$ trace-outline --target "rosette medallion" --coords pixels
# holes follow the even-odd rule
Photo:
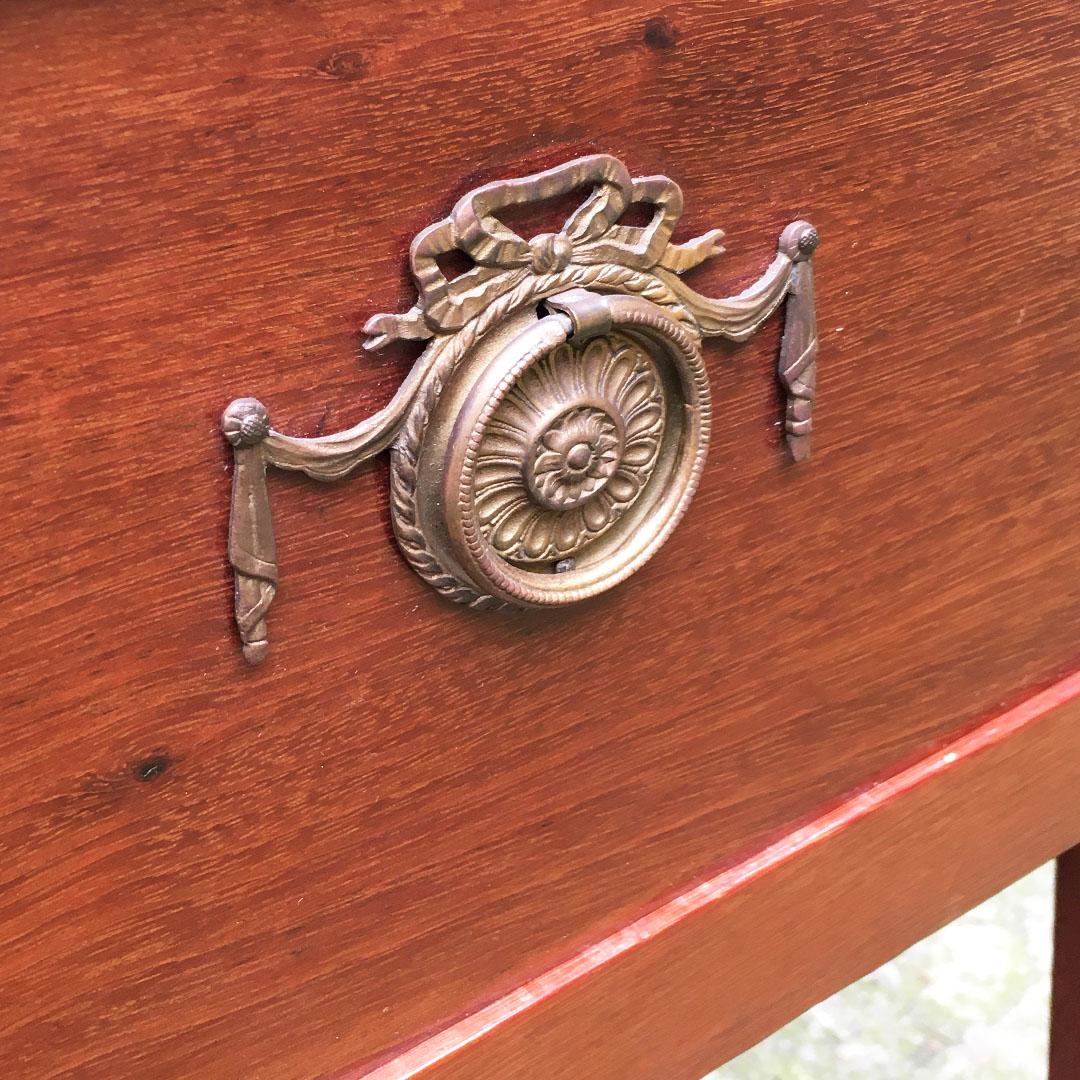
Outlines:
[[[481,343],[457,364],[452,380],[433,400],[421,433],[408,430],[396,448],[392,507],[399,540],[407,550],[417,529],[426,551],[455,582],[455,598],[484,606],[501,602],[530,606],[563,605],[607,589],[633,572],[657,549],[681,517],[697,484],[707,445],[710,418],[708,385],[696,331],[642,296],[602,295],[577,288],[550,297],[546,316],[528,310],[508,317],[503,335],[487,349]]]
[[[682,283],[681,273],[722,251],[718,229],[681,245],[669,241],[682,209],[682,191],[667,177],[632,178],[617,158],[596,154],[526,178],[496,182],[467,193],[448,216],[417,235],[409,254],[419,300],[405,315],[375,315],[365,327],[370,349],[397,338],[426,340],[429,344],[386,409],[348,431],[306,440],[274,431],[264,405],[252,398],[237,399],[226,411],[222,425],[236,458],[229,552],[236,575],[236,617],[247,659],[257,663],[267,651],[267,616],[279,579],[266,483],[266,466],[302,471],[319,480],[339,479],[381,450],[392,449],[391,512],[398,544],[411,567],[445,598],[473,607],[558,605],[578,601],[612,587],[637,570],[669,537],[695,493],[706,455],[711,419],[708,383],[701,352],[702,336],[746,340],[783,303],[786,319],[777,374],[788,398],[784,434],[795,461],[808,457],[817,354],[811,262],[818,235],[806,221],[786,228],[773,261],[755,284],[728,299],[708,299]],[[559,232],[523,239],[499,220],[500,210],[578,190],[589,192]],[[472,268],[448,279],[437,260],[453,250],[468,254]],[[644,227],[620,224],[624,211],[634,203],[653,207],[652,220]]]
[[[562,344],[531,367],[511,389],[492,416],[479,444],[474,484],[477,514],[483,536],[501,556],[516,562],[566,557],[609,528],[632,504],[653,471],[664,426],[664,395],[661,377],[646,350],[625,335],[612,334],[579,347]]]

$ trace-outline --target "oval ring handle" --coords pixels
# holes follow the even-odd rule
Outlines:
[[[462,566],[478,590],[518,606],[550,606],[580,601],[614,586],[635,572],[657,551],[678,524],[696,490],[707,451],[710,423],[709,385],[696,336],[654,304],[637,296],[603,295],[578,289],[550,298],[545,305],[554,312],[523,331],[498,354],[472,386],[457,415],[443,456],[441,495],[449,540],[457,566]],[[642,387],[637,417],[658,417],[660,433],[645,482],[612,527],[595,529],[595,539],[541,562],[503,558],[485,533],[478,509],[476,473],[484,468],[481,455],[490,423],[501,423],[508,395],[521,387],[522,378],[566,342],[582,348],[563,351],[568,364],[592,347],[598,364],[619,364],[602,345],[614,332],[629,350],[638,337],[654,359],[671,367],[665,382],[671,399],[663,403],[665,416],[651,406]],[[563,381],[571,397],[558,401],[557,378],[547,378],[546,420],[550,431],[569,410],[590,408],[601,418],[612,403],[581,392],[582,373],[574,370]],[[650,449],[644,438],[629,444],[624,436],[616,445],[633,452],[635,444]],[[523,474],[531,467],[523,439],[519,464]],[[621,462],[617,456],[606,465],[617,478]],[[543,422],[536,426],[535,441],[544,442]],[[589,492],[590,498],[603,498],[605,487]],[[558,530],[558,513],[549,510],[553,529]],[[567,507],[563,514],[572,514],[588,501]],[[626,418],[611,417],[616,433]],[[563,461],[561,466],[572,475],[572,465]],[[587,475],[590,461],[582,460]]]
[[[381,451],[392,447],[391,510],[397,543],[410,566],[444,598],[479,609],[505,603],[541,607],[585,598],[618,583],[643,564],[670,535],[698,485],[711,418],[699,339],[713,335],[744,342],[784,303],[786,309],[777,376],[788,398],[783,429],[791,459],[808,458],[816,384],[817,341],[812,261],[819,235],[807,221],[794,221],[781,234],[775,256],[757,281],[729,298],[709,298],[688,287],[679,275],[723,251],[716,228],[680,245],[670,241],[684,202],[678,184],[664,176],[632,177],[618,159],[599,153],[524,177],[487,184],[466,194],[446,217],[418,234],[409,253],[419,299],[405,314],[376,314],[365,325],[368,349],[401,338],[429,344],[386,407],[349,430],[308,439],[274,430],[266,407],[253,397],[237,398],[224,412],[221,427],[235,454],[228,554],[235,574],[235,616],[246,659],[258,664],[268,649],[267,616],[278,586],[278,563],[266,481],[267,467],[301,471],[318,480],[338,480]],[[497,217],[505,207],[533,203],[586,184],[590,189],[559,232],[522,238]],[[473,268],[447,279],[435,259],[457,249],[473,258]],[[653,206],[646,226],[621,225],[618,217],[632,203]],[[626,369],[630,384],[615,378]]]

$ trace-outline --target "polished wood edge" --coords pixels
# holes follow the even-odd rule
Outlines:
[[[1080,846],[1071,849],[1059,858],[1057,866],[1056,906],[1049,1074],[1049,1080],[1076,1080],[1080,1075]]]
[[[1079,670],[896,773],[850,795],[838,805],[513,990],[394,1055],[338,1074],[334,1080],[400,1080],[420,1076],[558,1076],[559,1043],[572,1037],[559,1028],[566,1008],[602,1024],[603,1002],[620,999],[619,984],[635,977],[630,967],[652,966],[667,1004],[654,1011],[654,1002],[638,998],[632,1021],[643,1045],[670,1053],[671,1077],[697,1074],[733,1056],[804,1010],[1080,839],[1080,807],[1072,797],[1080,780],[1080,674]],[[804,992],[770,1001],[768,987],[746,982],[739,1025],[724,1015],[723,993],[711,996],[717,1031],[702,1039],[694,1060],[680,1061],[675,1000],[696,993],[680,961],[714,948],[718,973],[754,964],[760,949],[776,949],[779,934],[783,951],[839,952],[843,961],[831,965],[802,964],[809,973]],[[880,913],[879,926],[860,925],[858,939],[845,941],[845,927],[830,924],[829,899],[839,889],[857,906],[864,891],[868,910]],[[778,925],[777,908],[785,911],[809,876],[823,885],[827,874],[829,884],[799,895],[799,924]],[[614,1075],[610,1061],[595,1068],[580,1060],[577,1077]],[[905,890],[905,880],[920,867],[931,869],[931,883]],[[969,864],[971,871],[960,889],[946,867]],[[644,1063],[641,1071],[618,1072],[621,1077],[654,1075]],[[993,842],[995,858],[982,860],[978,852]],[[527,1042],[530,1065],[514,1050]],[[614,1042],[634,1042],[622,1026]],[[934,883],[932,867],[941,861],[940,887]]]

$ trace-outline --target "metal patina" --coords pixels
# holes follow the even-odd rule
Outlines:
[[[266,481],[268,465],[334,481],[385,449],[392,451],[391,502],[394,530],[405,559],[427,583],[450,600],[475,608],[562,605],[597,594],[621,582],[653,555],[675,528],[696,490],[707,450],[712,412],[700,340],[711,335],[744,342],[786,300],[778,376],[787,396],[785,438],[793,460],[808,458],[817,352],[811,258],[819,239],[811,224],[798,220],[783,230],[774,260],[754,284],[730,298],[709,299],[686,286],[679,275],[723,251],[719,229],[680,245],[669,241],[683,208],[680,187],[666,176],[631,178],[621,161],[595,154],[531,176],[488,184],[462,197],[450,215],[417,235],[409,253],[419,299],[405,314],[377,314],[364,326],[369,350],[401,338],[430,342],[387,407],[349,430],[315,438],[295,438],[273,430],[266,408],[254,398],[238,398],[225,411],[221,426],[236,455],[228,552],[236,580],[236,618],[246,657],[255,664],[267,655],[267,616],[279,579]],[[584,188],[590,191],[560,231],[525,240],[499,221],[499,211]],[[436,259],[455,250],[466,253],[475,265],[448,280]],[[618,224],[632,204],[651,205],[654,215],[645,227]]]

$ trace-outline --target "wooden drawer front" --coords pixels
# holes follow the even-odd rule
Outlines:
[[[4,226],[4,542],[0,930],[0,1056],[6,1076],[314,1077],[378,1059],[621,926],[689,883],[1071,667],[1080,641],[1077,302],[1071,258],[1080,221],[1076,131],[1078,10],[1073,3],[834,4],[626,3],[595,6],[343,3],[10,4],[0,16],[0,203]],[[351,425],[388,401],[416,351],[358,354],[359,329],[373,312],[406,310],[414,293],[402,270],[409,239],[469,188],[599,151],[618,155],[636,175],[664,172],[684,186],[683,238],[723,225],[728,254],[690,276],[697,289],[727,295],[760,274],[784,225],[803,216],[818,226],[819,399],[813,460],[792,468],[779,452],[775,322],[742,347],[705,345],[714,402],[713,448],[696,498],[677,533],[639,575],[605,596],[561,611],[478,613],[449,606],[406,570],[390,536],[385,459],[340,485],[271,477],[283,575],[268,662],[248,669],[234,640],[225,542],[230,456],[216,428],[224,403],[245,392],[270,400],[281,429],[306,435]]]

